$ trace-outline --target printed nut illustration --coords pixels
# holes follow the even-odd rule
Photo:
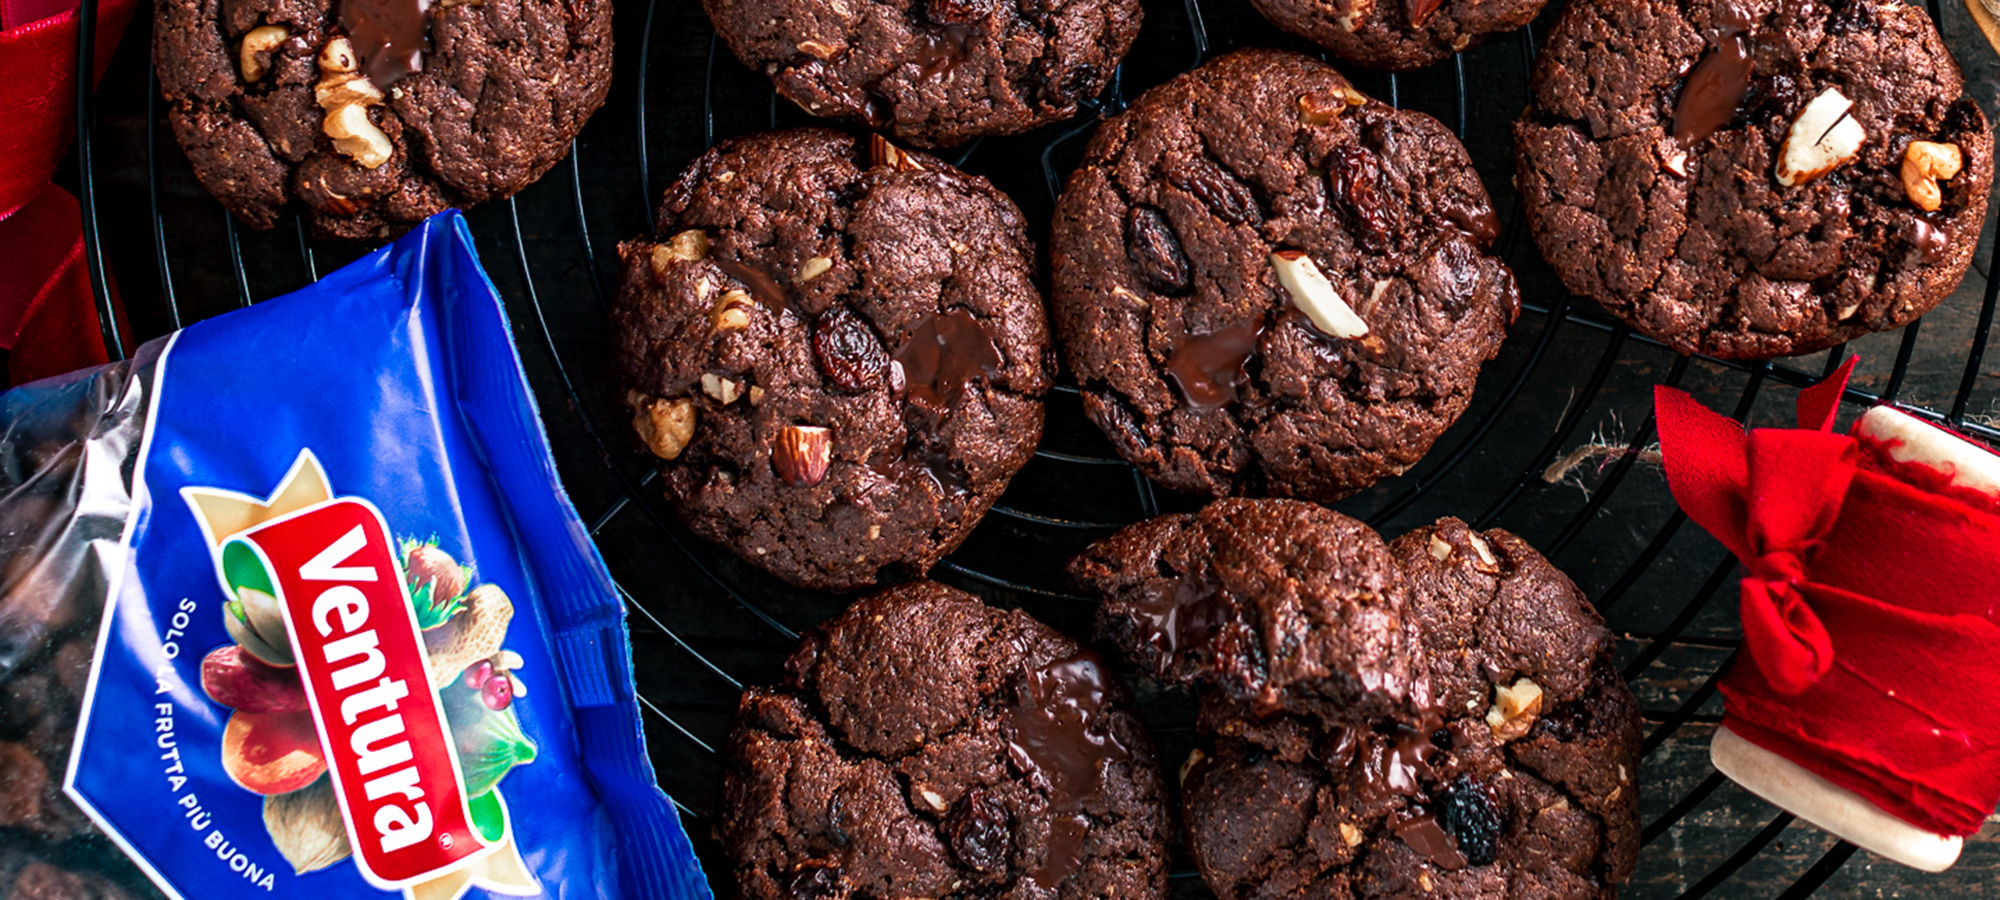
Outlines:
[[[274,845],[300,875],[345,861],[352,853],[279,602],[255,572],[229,573],[237,598],[224,604],[224,627],[233,641],[210,652],[201,664],[201,685],[211,700],[232,710],[223,736],[222,761],[225,770],[240,787],[264,796],[264,822]],[[404,540],[400,545],[411,605],[424,639],[432,689],[437,691],[449,724],[475,822],[484,836],[496,841],[504,834],[504,815],[494,791],[508,770],[534,760],[537,749],[522,731],[512,704],[528,691],[514,672],[524,664],[521,655],[503,648],[514,605],[496,584],[473,585],[475,572],[429,541]]]

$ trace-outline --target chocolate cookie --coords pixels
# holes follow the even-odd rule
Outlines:
[[[824,130],[806,129],[758,135],[722,144],[697,160],[667,193],[658,217],[662,241],[623,244],[624,275],[611,312],[617,358],[640,437],[661,460],[667,496],[689,528],[793,583],[842,590],[873,583],[883,568],[919,575],[961,542],[1034,452],[1054,363],[1040,298],[1032,282],[1033,255],[1018,208],[984,179],[964,175],[934,158]]]
[[[298,203],[321,236],[384,239],[442,209],[505,198],[535,180],[569,153],[569,144],[604,99],[612,73],[609,0],[493,0],[338,0],[332,3],[279,0],[219,3],[196,0],[159,0],[154,35],[154,58],[169,120],[200,182],[238,217],[257,228],[271,228],[287,204]]]
[[[998,611],[946,586],[920,581],[868,598],[808,635],[789,661],[783,686],[745,692],[730,740],[719,833],[744,900],[815,898],[1158,898],[1165,895],[1168,823],[1151,743],[1131,710],[1130,695],[1093,654],[1023,613]]]
[[[1074,116],[1080,103],[1101,91],[1131,46],[1142,20],[1139,0],[1076,0],[1064,3],[1010,0],[702,0],[716,31],[745,65],[768,73],[780,94],[815,115],[867,126],[919,146],[951,146],[975,137],[1016,133]]]
[[[1992,136],[1931,20],[1918,5],[1851,0],[1603,0],[1571,4],[1536,63],[1533,105],[1516,127],[1518,181],[1533,234],[1566,285],[1679,352],[1761,358],[1809,352],[1915,320],[1959,285],[1980,237],[1992,175]]]
[[[1219,495],[1268,493],[1330,502],[1411,466],[1465,409],[1482,363],[1494,356],[1519,306],[1513,276],[1488,251],[1500,230],[1486,193],[1460,143],[1438,121],[1365,98],[1333,69],[1305,56],[1266,49],[1232,53],[1150,91],[1099,130],[1059,202],[1052,235],[1053,318],[1089,413],[1123,455],[1150,477],[1178,490]]]
[[[1374,531],[1346,516],[1303,501],[1224,499],[1196,513],[1164,516],[1128,527],[1087,549],[1069,565],[1069,574],[1088,594],[1098,597],[1097,628],[1100,639],[1118,648],[1140,669],[1167,680],[1211,685],[1257,706],[1298,705],[1314,696],[1350,706],[1372,695],[1391,701],[1404,701],[1419,670],[1413,664],[1407,595],[1388,548]]]
[[[1548,0],[1251,0],[1258,11],[1279,28],[1321,44],[1339,58],[1365,66],[1399,72],[1422,68],[1443,60],[1497,34],[1513,31],[1531,22]]]
[[[1210,677],[1212,668],[1157,666],[1163,642],[1188,662],[1245,654],[1242,647],[1291,647],[1285,635],[1299,635],[1300,654],[1326,663],[1327,676],[1298,678],[1267,694],[1213,689],[1204,694],[1197,727],[1203,746],[1184,768],[1183,813],[1191,853],[1211,888],[1228,900],[1303,897],[1460,897],[1610,898],[1636,862],[1638,713],[1634,700],[1610,663],[1611,638],[1593,608],[1569,580],[1518,538],[1498,530],[1478,534],[1452,518],[1405,536],[1382,551],[1372,532],[1333,513],[1283,515],[1282,501],[1221,501],[1194,519],[1143,523],[1093,548],[1072,570],[1102,599],[1100,631],[1136,662],[1181,680]],[[1301,586],[1291,604],[1244,603],[1241,578],[1215,572],[1269,571]],[[1359,585],[1384,581],[1378,596],[1401,598],[1397,627],[1352,612]],[[1401,691],[1365,689],[1385,667],[1409,673]],[[1390,661],[1318,652],[1326,646],[1367,646]],[[1279,547],[1343,544],[1345,554],[1280,553]],[[1275,526],[1258,545],[1239,537]]]

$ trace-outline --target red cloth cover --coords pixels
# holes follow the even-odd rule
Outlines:
[[[0,93],[0,120],[9,123],[0,133],[0,252],[0,350],[9,350],[8,367],[15,383],[105,361],[99,322],[83,257],[80,214],[74,197],[48,184],[74,133],[76,43],[79,14],[74,0],[0,0],[0,82],[17,87]],[[93,55],[96,77],[100,77],[137,5],[137,0],[101,0]]]
[[[1671,387],[1656,388],[1656,416],[1670,489],[1687,514],[1735,553],[1746,569],[1740,592],[1745,658],[1722,680],[1727,726],[1738,735],[1842,786],[1914,825],[1939,834],[1971,835],[2000,801],[2000,561],[2000,520],[1990,499],[1946,486],[1947,474],[1889,460],[1855,437],[1831,431],[1853,359],[1836,376],[1800,393],[1798,429],[1744,428]]]

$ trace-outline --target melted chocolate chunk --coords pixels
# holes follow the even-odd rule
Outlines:
[[[1905,266],[1934,265],[1943,259],[1950,250],[1952,245],[1949,234],[1927,219],[1917,218],[1904,228],[1901,235],[1910,248],[1905,258]]]
[[[774,314],[781,314],[789,303],[790,295],[779,278],[760,265],[741,259],[732,259],[718,256],[713,259],[717,265],[727,275],[745,285],[752,297]]]
[[[1150,592],[1143,602],[1134,606],[1132,615],[1144,631],[1145,640],[1161,651],[1155,675],[1164,677],[1181,654],[1205,648],[1213,635],[1227,625],[1233,611],[1230,602],[1210,586],[1183,579],[1174,582],[1171,590],[1163,589]]]
[[[1035,883],[1052,892],[1077,868],[1090,823],[1081,813],[1101,799],[1106,764],[1132,760],[1133,752],[1105,728],[1104,705],[1108,679],[1098,654],[1087,650],[1030,672],[1011,714],[1015,732],[1008,749],[1018,767],[1045,780],[1049,791],[1049,809],[1057,818],[1052,821],[1047,854],[1028,877]]]
[[[422,69],[422,55],[431,48],[428,33],[428,0],[339,0],[338,17],[349,38],[358,59],[360,70],[376,88],[385,91],[399,79]]]
[[[1397,837],[1441,868],[1450,871],[1466,868],[1469,859],[1459,850],[1456,840],[1438,822],[1434,816],[1428,813],[1422,813],[1405,819],[1393,827]]]
[[[970,25],[951,23],[932,31],[923,32],[916,43],[911,59],[918,65],[920,73],[927,78],[935,78],[944,74],[965,60],[969,43],[979,32]]]
[[[1674,115],[1674,137],[1681,146],[1688,147],[1714,134],[1733,120],[1747,93],[1754,65],[1751,42],[1756,21],[1733,1],[1717,5],[1710,38],[1711,48],[1688,73]]]
[[[1491,247],[1500,236],[1502,227],[1496,212],[1489,206],[1470,206],[1460,203],[1452,203],[1445,211],[1445,218],[1479,246],[1483,248]]]
[[[1241,387],[1248,383],[1247,363],[1254,354],[1263,331],[1261,324],[1245,323],[1200,336],[1189,336],[1176,349],[1166,365],[1167,373],[1193,408],[1200,410],[1218,409],[1237,401]]]
[[[996,377],[1004,361],[985,328],[967,311],[959,309],[927,318],[894,353],[894,359],[901,364],[910,398],[937,411],[949,408],[976,377]]]
[[[1429,739],[1429,728],[1413,728],[1399,723],[1391,726],[1384,740],[1373,743],[1363,760],[1362,794],[1377,799],[1393,795],[1418,796],[1422,794],[1421,779],[1431,774],[1426,754],[1434,750]]]

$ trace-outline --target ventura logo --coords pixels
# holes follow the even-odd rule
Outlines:
[[[476,835],[444,711],[431,687],[423,641],[386,522],[372,504],[351,497],[320,503],[239,534],[231,540],[252,547],[271,577],[285,620],[359,868],[371,883],[390,890],[432,877],[490,849]]]

